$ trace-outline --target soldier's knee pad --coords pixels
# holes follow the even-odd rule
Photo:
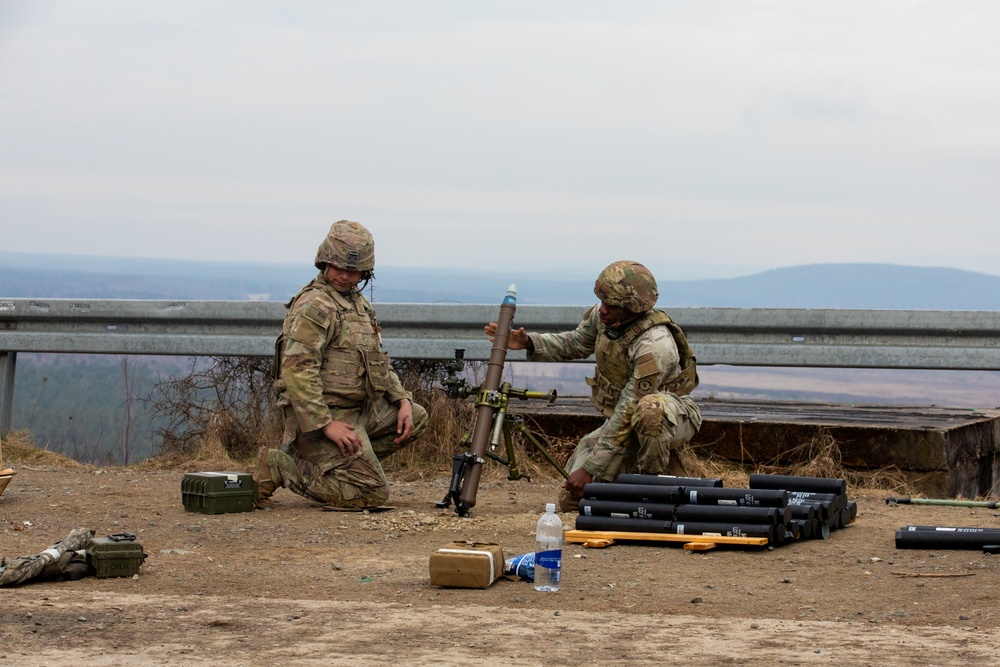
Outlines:
[[[639,399],[631,420],[633,426],[640,437],[651,438],[666,438],[671,441],[677,424],[677,412],[676,399],[668,394],[658,393],[644,396]]]

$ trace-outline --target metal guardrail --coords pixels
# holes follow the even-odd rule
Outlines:
[[[668,310],[687,335],[700,364],[711,365],[974,370],[1000,370],[1000,311],[840,310],[708,308],[677,308]],[[0,435],[9,429],[17,352],[206,356],[270,356],[286,309],[279,302],[32,299],[0,299]],[[488,360],[490,344],[481,327],[498,316],[499,302],[495,305],[425,304],[376,304],[386,350],[397,359],[453,359],[455,348],[464,348],[466,360]],[[530,331],[565,331],[575,327],[588,306],[520,305],[514,323]],[[524,360],[524,351],[511,351],[508,360]]]

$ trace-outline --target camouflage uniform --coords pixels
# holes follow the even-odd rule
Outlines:
[[[663,474],[668,468],[671,451],[691,439],[699,429],[702,421],[699,408],[688,395],[697,383],[693,362],[683,369],[675,336],[684,337],[665,313],[650,309],[656,300],[655,282],[651,296],[603,289],[609,282],[609,269],[621,279],[621,264],[628,270],[635,263],[617,262],[603,271],[594,292],[606,302],[644,315],[610,335],[599,319],[598,305],[589,309],[575,330],[556,334],[528,334],[534,349],[527,357],[529,361],[566,361],[586,358],[593,354],[596,358],[595,376],[586,380],[592,388],[591,401],[607,420],[601,426],[581,439],[565,466],[568,474],[583,467],[597,481],[613,481],[619,473],[632,472]],[[574,510],[578,503],[563,490],[558,501],[565,512]],[[633,276],[624,276],[626,285]]]
[[[391,367],[388,354],[382,349],[377,320],[372,305],[358,290],[343,295],[325,278],[322,272],[290,301],[282,332],[276,343],[276,365],[279,376],[274,384],[284,422],[282,449],[263,450],[258,459],[259,478],[271,485],[260,494],[265,499],[271,489],[283,486],[298,494],[323,503],[347,507],[381,505],[389,498],[388,481],[378,461],[407,445],[409,440],[395,444],[398,408],[395,403],[410,396]],[[361,450],[345,457],[335,443],[326,438],[322,429],[334,420],[351,425],[361,444]],[[410,439],[419,435],[427,425],[427,412],[420,406],[411,402],[414,423]]]

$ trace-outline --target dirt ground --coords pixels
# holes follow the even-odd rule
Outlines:
[[[443,589],[429,584],[429,554],[452,539],[499,542],[507,556],[532,551],[534,524],[557,487],[554,481],[483,480],[472,517],[462,518],[432,505],[447,491],[446,478],[394,484],[391,512],[372,514],[326,512],[287,491],[279,490],[272,510],[215,515],[185,512],[179,487],[183,473],[214,469],[154,470],[14,464],[17,474],[0,500],[0,555],[8,559],[41,551],[82,525],[98,534],[133,531],[148,557],[136,577],[36,583],[0,590],[0,665],[361,665],[387,662],[403,665],[636,665],[682,663],[689,665],[995,665],[1000,651],[1000,558],[975,551],[896,550],[893,531],[907,524],[997,527],[997,511],[951,507],[886,506],[883,492],[848,491],[860,508],[857,522],[822,539],[775,547],[689,552],[678,547],[627,543],[596,550],[569,543],[564,550],[563,588],[558,593],[538,593],[525,581],[500,580],[487,590]],[[574,516],[563,514],[564,525],[573,528]]]

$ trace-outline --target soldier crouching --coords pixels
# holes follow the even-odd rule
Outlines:
[[[654,276],[641,263],[625,260],[609,264],[595,280],[594,292],[601,302],[588,310],[574,331],[543,334],[525,332],[523,328],[510,331],[509,349],[526,349],[528,361],[567,361],[595,356],[595,375],[587,380],[592,389],[591,401],[606,419],[598,429],[582,437],[564,467],[569,476],[557,498],[561,511],[576,511],[586,483],[614,481],[620,473],[686,474],[673,451],[690,440],[702,426],[701,411],[689,395],[698,384],[695,357],[681,329],[662,311],[654,308],[659,296]],[[496,332],[496,322],[487,324],[484,332],[492,338]]]
[[[281,449],[260,448],[252,476],[259,486],[255,505],[262,508],[277,489],[284,487],[304,497],[335,507],[360,507],[384,505],[389,496],[389,483],[379,461],[408,444],[427,427],[427,412],[413,402],[391,366],[388,354],[382,349],[379,325],[373,307],[357,287],[371,278],[375,263],[374,241],[368,230],[358,223],[344,220],[334,223],[319,249],[314,263],[321,273],[290,301],[282,329],[275,346],[275,388],[284,425]]]

